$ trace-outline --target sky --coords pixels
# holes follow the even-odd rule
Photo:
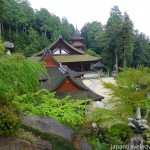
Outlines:
[[[104,25],[106,24],[109,17],[110,17],[110,13],[111,7],[112,9],[114,5],[117,5],[122,13],[127,12],[134,25],[134,29],[136,29],[150,37],[150,0],[37,0],[28,0],[33,8],[36,9],[45,8],[51,13],[62,18],[62,17],[66,17],[69,22],[70,23],[71,23],[80,30],[87,22],[98,21],[102,23]]]

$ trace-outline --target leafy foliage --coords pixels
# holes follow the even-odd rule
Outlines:
[[[121,141],[124,141],[130,138],[132,133],[130,128],[127,124],[117,123],[119,124],[115,124],[110,128],[109,132],[110,136],[116,138],[114,137],[118,137]]]
[[[109,127],[113,124],[119,120],[121,119],[116,115],[111,110],[102,108],[96,108],[95,110],[88,115],[88,119],[90,122],[94,122],[99,125],[107,127]]]
[[[62,23],[59,17],[55,15],[50,13],[47,9],[42,8],[39,10],[33,10],[33,9],[28,1],[29,0],[1,0],[0,3],[1,3],[0,10],[0,34],[4,40],[8,41],[12,41],[15,45],[14,50],[15,51],[24,53],[26,56],[30,56],[34,53],[46,47],[57,38],[61,33],[66,41],[70,41],[70,39],[74,33],[74,26],[67,21],[66,23],[65,19]]]
[[[96,57],[101,56],[99,55],[94,51],[90,49],[88,49],[87,48],[86,53],[92,56],[98,56]]]
[[[4,56],[5,50],[5,49],[3,45],[3,43],[0,35],[0,58],[3,54]]]
[[[129,128],[127,124],[126,124],[116,123],[118,124],[114,124],[110,129],[105,128],[101,128],[99,131],[98,135],[99,147],[102,149],[110,149],[112,145],[120,145],[125,144],[126,141],[130,138],[132,133],[130,128]]]
[[[150,42],[149,37],[147,37],[144,33],[140,33],[136,30],[134,34],[134,44],[133,57],[133,61],[132,66],[137,68],[138,67],[142,64],[143,65],[149,67],[150,67],[150,44],[149,44]]]
[[[0,136],[4,136],[3,135],[7,136],[14,135],[17,130],[19,129],[20,125],[19,119],[17,115],[16,115],[12,109],[12,108],[4,106],[5,107],[0,106]]]
[[[35,94],[31,93],[28,93],[24,95],[21,96],[23,97],[16,97],[16,99],[14,102],[14,103],[19,105],[21,110],[29,114],[32,114],[40,116],[48,116],[58,120],[59,121],[68,125],[71,126],[79,125],[84,123],[84,111],[87,107],[84,103],[89,101],[77,100],[71,100],[68,98],[64,98],[66,99],[59,100],[55,98],[55,93],[50,93],[46,90],[44,89]]]
[[[122,70],[122,72],[117,75],[116,78],[116,84],[106,83],[104,83],[104,86],[112,90],[111,94],[111,98],[109,102],[112,106],[112,109],[119,115],[123,117],[127,116],[129,115],[133,117],[134,113],[136,107],[140,107],[143,109],[149,109],[149,100],[148,96],[147,96],[150,89],[150,69],[146,67],[140,67],[139,69],[127,68]]]
[[[103,33],[104,32],[103,27],[101,23],[96,21],[91,22],[93,23],[88,23],[84,25],[81,31],[81,35],[85,38],[85,43],[87,47],[87,49],[90,49],[94,51],[98,54],[100,54],[102,49],[101,50],[102,44],[100,40],[101,40],[101,37]]]
[[[12,102],[16,96],[17,95],[18,97],[24,93],[33,92],[37,91],[38,85],[38,81],[41,76],[45,74],[45,70],[42,64],[34,63],[31,62],[26,60],[22,55],[16,54],[18,55],[7,55],[1,56],[0,63],[0,135],[4,135],[5,136],[10,135],[14,135],[14,134],[17,130],[19,127],[19,119],[16,113],[18,110],[18,105],[13,103]]]
[[[0,91],[8,94],[9,96],[9,93],[14,93],[21,94],[33,91],[37,91],[39,81],[38,83],[39,78],[45,74],[45,70],[43,64],[40,65],[39,63],[31,62],[27,60],[21,55],[17,54],[18,55],[9,55],[3,56],[3,57],[0,61]]]

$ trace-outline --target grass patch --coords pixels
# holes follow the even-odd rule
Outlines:
[[[16,137],[21,139],[24,140],[29,141],[27,142],[34,143],[36,141],[36,137],[31,133],[33,132],[28,132],[25,130],[20,128],[16,134],[15,135]]]

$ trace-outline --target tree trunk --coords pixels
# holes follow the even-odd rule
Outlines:
[[[1,26],[2,23],[0,21],[0,38],[1,36],[1,28],[2,24]]]
[[[125,69],[126,65],[126,57],[124,53],[123,60],[123,66]]]
[[[2,33],[4,33],[4,28],[3,21],[1,25]]]
[[[27,30],[26,27],[27,26],[23,26],[23,32],[25,35]]]
[[[123,66],[125,69],[126,65],[126,57],[125,53],[126,51],[124,46],[123,55]]]
[[[118,57],[117,50],[115,50],[115,72],[117,75],[118,71]]]
[[[16,34],[17,36],[19,32],[18,31],[18,26],[16,24]]]
[[[25,26],[24,31],[25,29],[24,33],[26,34],[27,32],[27,28]]]
[[[45,29],[45,36],[47,36],[47,33]]]
[[[9,23],[9,30],[10,42],[11,40],[11,25]]]

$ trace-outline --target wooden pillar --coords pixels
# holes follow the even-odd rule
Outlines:
[[[83,63],[81,61],[81,72],[85,71],[84,70],[83,67]]]

